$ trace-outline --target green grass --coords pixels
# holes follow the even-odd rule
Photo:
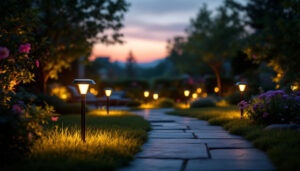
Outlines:
[[[278,170],[300,170],[300,132],[295,131],[291,130],[264,130],[265,125],[258,125],[247,119],[240,120],[240,113],[237,107],[212,107],[208,108],[194,109],[176,110],[167,114],[183,116],[195,117],[202,120],[207,120],[210,124],[223,126],[227,130],[233,134],[241,135],[252,142],[254,146],[265,151],[272,161]]]
[[[150,124],[141,117],[126,112],[118,111],[111,111],[110,115],[108,116],[105,111],[96,110],[89,112],[86,118],[86,124],[87,128],[86,135],[86,141],[84,144],[81,140],[80,127],[80,115],[73,115],[61,116],[57,123],[52,123],[44,135],[33,144],[31,151],[24,160],[19,162],[8,170],[92,170],[113,170],[126,164],[133,159],[134,154],[141,150],[141,145],[147,140],[147,132],[150,128]]]

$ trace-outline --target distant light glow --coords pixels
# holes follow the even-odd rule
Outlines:
[[[201,94],[200,93],[202,92],[202,88],[197,88],[197,93]]]
[[[292,91],[296,91],[298,88],[298,86],[296,85],[291,85],[290,87]]]
[[[153,99],[156,100],[159,98],[159,95],[156,93],[153,94]]]
[[[187,98],[189,96],[190,92],[189,90],[184,90],[184,94]]]
[[[193,99],[197,99],[198,98],[198,94],[197,93],[193,93],[192,96]]]
[[[110,97],[112,92],[112,90],[110,89],[106,89],[105,91],[105,95],[108,97]]]
[[[214,90],[215,93],[218,93],[220,91],[218,87],[215,87]]]
[[[145,91],[144,93],[144,97],[147,98],[148,98],[150,93],[148,92],[150,91]]]

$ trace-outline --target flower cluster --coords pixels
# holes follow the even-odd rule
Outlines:
[[[238,105],[240,108],[242,110],[250,106],[249,105],[245,100],[242,100],[242,101],[238,103]]]
[[[282,90],[276,90],[272,91],[269,91],[260,95],[252,100],[250,105],[246,106],[248,105],[244,102],[239,106],[245,107],[242,109],[246,108],[249,118],[255,121],[256,122],[263,124],[284,123],[294,122],[298,122],[297,119],[300,115],[300,97],[296,94],[288,94],[286,93]]]

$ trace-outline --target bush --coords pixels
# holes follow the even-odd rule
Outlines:
[[[198,99],[192,102],[191,104],[191,108],[196,108],[207,107],[211,107],[216,106],[216,104],[214,100],[210,98],[202,98]]]
[[[129,107],[137,107],[141,106],[142,103],[138,100],[133,100],[127,103],[128,108]]]
[[[36,101],[37,104],[41,105],[45,105],[45,102],[49,105],[53,106],[56,112],[63,115],[64,114],[73,114],[80,113],[81,109],[81,105],[78,103],[74,103],[70,104],[64,101],[58,97],[56,96],[52,96],[43,94],[39,94],[41,95],[38,95],[38,99]]]
[[[300,107],[300,96],[299,96],[292,94],[287,94],[283,91],[281,90],[278,90],[274,91],[269,91],[260,95],[259,97],[255,98],[248,105],[248,103],[244,101],[240,103],[240,108],[245,108],[250,119],[256,122],[261,124],[265,124],[284,123],[297,122],[297,116],[299,120],[300,113],[299,115]]]
[[[159,99],[156,103],[157,106],[161,108],[169,108],[174,107],[175,103],[174,100],[167,98],[163,98]]]
[[[232,105],[237,105],[241,100],[241,94],[238,92],[234,92],[236,93],[233,93],[225,98],[225,99],[227,102],[228,103]]]

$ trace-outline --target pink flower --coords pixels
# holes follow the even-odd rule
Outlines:
[[[39,60],[36,60],[35,62],[38,69],[40,64],[39,61]]]
[[[9,49],[5,47],[0,47],[0,60],[8,57],[9,55]]]
[[[269,116],[269,113],[265,112],[264,111],[263,118],[265,118]]]
[[[252,55],[253,60],[254,59],[257,59],[257,56],[256,55]]]
[[[14,104],[12,107],[12,111],[16,113],[22,113],[22,109],[18,104]]]
[[[53,122],[57,122],[59,118],[60,117],[51,117],[51,119]]]
[[[33,135],[30,131],[27,136],[29,142],[32,142],[33,138]]]
[[[28,54],[31,48],[31,45],[28,43],[24,44],[21,44],[19,48],[19,53],[27,53]]]

